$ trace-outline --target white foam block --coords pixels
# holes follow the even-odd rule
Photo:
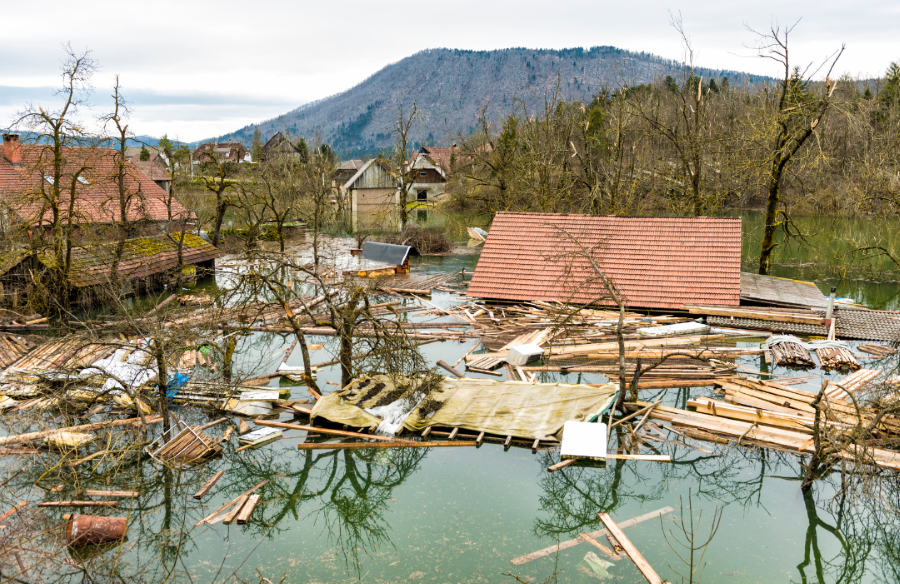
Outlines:
[[[568,458],[579,457],[605,459],[607,452],[607,426],[603,423],[597,423],[574,421],[565,421],[560,452],[561,458]]]
[[[513,365],[524,365],[530,362],[540,360],[544,354],[544,350],[536,344],[524,344],[510,348],[506,358],[506,362]]]

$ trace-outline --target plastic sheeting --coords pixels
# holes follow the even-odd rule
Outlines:
[[[600,387],[555,383],[532,384],[521,382],[507,382],[477,379],[447,379],[421,406],[413,408],[403,422],[403,427],[412,432],[418,432],[429,426],[453,427],[503,436],[545,440],[553,438],[561,441],[563,424],[569,420],[588,421],[610,406],[617,391],[617,384],[609,383]],[[311,413],[312,418],[320,416],[335,423],[375,429],[385,421],[365,410],[378,412],[374,408],[382,395],[390,395],[395,387],[388,376],[379,375],[370,378],[364,375],[345,388],[327,395],[317,402]],[[436,411],[423,414],[423,409],[432,399],[442,403]],[[371,389],[378,384],[385,384],[377,393]]]

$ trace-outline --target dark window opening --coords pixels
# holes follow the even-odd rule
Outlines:
[[[427,201],[428,199],[427,195],[427,191],[423,190],[419,190],[421,191],[417,191],[417,200],[420,201]]]

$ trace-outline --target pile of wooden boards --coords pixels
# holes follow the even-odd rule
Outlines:
[[[850,350],[840,347],[824,347],[816,349],[816,353],[822,370],[836,370],[844,372],[849,371],[857,371],[861,369],[861,365]]]
[[[152,457],[167,464],[182,465],[192,464],[221,453],[222,448],[217,441],[203,433],[204,427],[193,428],[180,421],[176,421],[175,425],[149,446],[147,450]]]
[[[860,351],[881,357],[887,357],[896,354],[897,350],[887,345],[873,344],[863,344],[858,347]]]
[[[875,370],[861,369],[838,382],[830,382],[826,390],[826,395],[833,399],[847,399],[847,393],[854,393],[861,388],[881,375],[881,371]]]
[[[743,380],[739,383],[731,382],[721,385],[726,394],[725,402],[704,396],[692,399],[687,404],[696,411],[685,410],[664,406],[657,406],[651,410],[650,417],[669,422],[689,438],[725,444],[752,445],[798,454],[814,452],[813,427],[815,410],[811,404],[815,396],[811,393],[794,390],[774,383]],[[858,422],[853,404],[839,400],[829,400],[827,413],[822,419],[823,428],[840,433],[852,430]],[[881,467],[900,471],[900,453],[882,448],[868,448],[865,454],[866,461]],[[883,418],[876,433],[880,436],[896,436],[900,431],[900,419],[891,416]],[[861,413],[864,423],[872,421],[875,412],[864,407]],[[846,459],[855,459],[858,453],[855,448],[839,454]],[[638,402],[626,406],[634,411],[652,404]]]
[[[797,343],[789,342],[781,342],[770,346],[773,361],[776,365],[800,368],[806,369],[815,367],[815,363],[809,351],[803,346]]]

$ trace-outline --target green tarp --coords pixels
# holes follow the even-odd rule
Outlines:
[[[609,407],[617,391],[617,384],[610,383],[600,387],[555,383],[532,383],[468,379],[448,379],[430,396],[442,404],[437,411],[423,417],[421,407],[415,407],[405,419],[403,426],[407,431],[418,432],[429,426],[451,427],[504,436],[546,440],[552,438],[560,440],[564,423],[569,420],[587,421]],[[345,388],[325,396],[312,409],[312,418],[320,416],[335,423],[375,429],[383,420],[363,410],[384,401],[382,396],[392,394],[393,385],[387,376],[380,375],[370,378],[364,375]],[[376,392],[371,390],[379,384],[385,385]]]

